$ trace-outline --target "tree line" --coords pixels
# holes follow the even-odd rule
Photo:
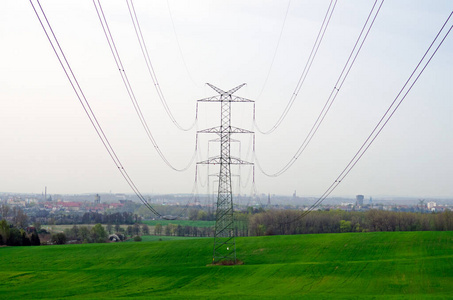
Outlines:
[[[78,212],[68,213],[63,213],[49,214],[46,210],[44,214],[36,214],[30,217],[31,222],[38,222],[42,224],[57,225],[89,224],[133,224],[142,222],[142,217],[138,215],[131,212],[119,212],[111,213],[103,212],[105,213],[94,212],[76,213]]]
[[[208,237],[214,235],[214,231],[213,227],[207,227],[185,226],[174,224],[168,224],[164,226],[158,223],[154,227],[154,235],[176,236],[189,237]]]
[[[8,221],[10,225],[19,229],[24,229],[28,226],[29,222],[29,218],[22,208],[18,207],[15,206],[11,208],[11,207],[5,204],[1,204],[3,205],[0,205],[0,219],[3,219]]]
[[[59,233],[52,236],[52,241],[57,244],[64,244],[68,241],[84,243],[105,243],[108,239],[108,233],[102,225],[99,223],[91,227],[85,226],[79,226],[75,225],[69,229],[65,229],[63,233]]]
[[[448,210],[440,213],[424,213],[400,212],[377,210],[370,210],[365,212],[336,210],[324,211],[314,211],[302,217],[302,212],[297,210],[264,210],[259,211],[235,212],[235,223],[234,228],[235,236],[250,236],[327,233],[361,232],[384,231],[442,231],[453,230],[453,212]],[[214,237],[214,227],[207,227],[185,226],[174,224],[163,225],[156,224],[151,234],[171,236],[204,237]],[[198,214],[192,213],[192,217]]]
[[[0,245],[15,246],[37,246],[41,244],[39,236],[36,230],[27,231],[25,228],[17,227],[12,224],[9,224],[4,218],[0,222]]]
[[[453,230],[453,212],[448,210],[441,213],[421,213],[399,212],[376,210],[371,210],[364,212],[348,212],[339,210],[323,211],[314,211],[303,217],[301,217],[302,212],[293,210],[269,210],[265,212],[256,214],[250,216],[248,224],[249,235],[253,236],[270,235],[302,234],[354,232],[391,231],[444,231]]]
[[[330,233],[354,232],[389,231],[432,231],[453,230],[453,212],[448,210],[441,213],[401,212],[377,210],[370,210],[365,212],[336,210],[324,211],[314,211],[302,217],[302,212],[297,210],[263,210],[249,209],[242,212],[235,212],[235,236],[249,236],[272,235]],[[141,216],[130,212],[102,213],[88,212],[83,214],[74,214],[62,215],[46,224],[75,224],[71,229],[66,229],[62,234],[53,234],[49,242],[59,244],[68,241],[84,242],[88,243],[108,241],[108,235],[115,234],[118,240],[122,240],[128,237],[137,237],[151,234],[158,235],[196,237],[214,237],[214,227],[207,227],[185,226],[174,224],[162,225],[157,223],[152,230],[145,224],[141,224]],[[0,230],[0,245],[29,245],[36,244],[39,239],[38,233],[44,233],[40,228],[40,222],[35,220],[32,227],[28,226],[35,218],[29,218],[21,208],[0,205],[0,214],[3,218]],[[190,220],[210,220],[215,219],[215,214],[198,209],[189,209],[188,214]],[[97,224],[93,227],[89,226],[80,226],[80,224]],[[105,229],[101,224],[106,224]]]
[[[38,233],[35,228],[29,228],[29,218],[25,212],[19,207],[11,207],[7,205],[3,204],[0,207],[0,245],[15,246],[31,246],[40,245],[40,239]]]

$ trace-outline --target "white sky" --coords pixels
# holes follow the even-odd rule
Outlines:
[[[288,1],[169,1],[183,60],[179,50],[166,1],[136,1],[134,3],[157,77],[175,118],[184,126],[189,126],[195,117],[196,100],[216,94],[203,83],[209,82],[225,90],[247,83],[236,95],[256,100],[257,124],[266,131],[274,124],[287,104],[301,74],[330,1],[292,1],[276,57],[263,93],[258,97],[268,73],[285,16]],[[115,167],[92,127],[61,68],[28,1],[3,1],[0,5],[0,191],[40,193],[46,185],[51,193],[132,192]],[[386,1],[353,68],[324,123],[307,149],[289,171],[276,178],[268,178],[256,170],[256,185],[258,193],[291,194],[296,190],[299,196],[319,196],[331,184],[353,156],[392,101],[453,9],[453,1]],[[451,33],[389,124],[355,168],[331,196],[348,196],[357,194],[429,197],[453,197],[453,100],[453,37]],[[77,78],[104,130],[127,170],[142,193],[191,193],[196,166],[183,173],[177,173],[164,164],[145,135],[123,85],[98,19],[92,1],[42,1],[41,3]],[[313,66],[290,112],[280,127],[271,135],[256,134],[256,153],[263,167],[269,173],[278,171],[296,152],[335,84],[374,1],[339,1]],[[176,167],[183,167],[190,160],[195,144],[195,130],[183,132],[174,127],[158,99],[141,54],[125,1],[102,1],[102,5],[129,79],[151,130],[163,152]],[[200,104],[198,129],[215,126],[219,123],[219,104]],[[233,104],[233,125],[252,130],[252,108],[250,104]],[[199,160],[206,159],[209,140],[216,136],[204,136],[199,139]],[[248,136],[232,136],[241,140],[241,155],[244,160],[251,141]],[[206,172],[204,168],[200,173],[199,184],[205,184]],[[249,168],[243,167],[241,177],[244,182]],[[212,142],[209,155],[217,154]],[[249,194],[250,184],[240,192]],[[238,144],[231,146],[237,156]],[[199,193],[207,192],[200,185]]]

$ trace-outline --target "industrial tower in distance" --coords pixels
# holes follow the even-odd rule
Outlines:
[[[224,91],[208,83],[209,86],[216,91],[219,95],[214,96],[198,100],[198,102],[220,102],[221,106],[221,119],[220,126],[199,131],[198,133],[212,133],[220,135],[220,156],[210,157],[205,161],[198,162],[198,164],[215,164],[220,166],[220,170],[218,176],[219,181],[217,201],[215,230],[213,254],[213,263],[224,261],[230,261],[236,264],[236,253],[234,223],[233,212],[233,203],[231,173],[230,165],[252,165],[252,163],[244,161],[239,158],[231,156],[230,149],[231,135],[237,133],[245,133],[254,134],[251,131],[231,126],[231,103],[236,102],[254,102],[254,101],[232,95],[246,84],[244,83],[228,91]]]

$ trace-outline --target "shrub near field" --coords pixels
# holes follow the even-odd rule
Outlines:
[[[384,232],[255,237],[237,238],[237,252],[244,265],[230,266],[210,266],[213,239],[194,239],[156,242],[68,245],[45,247],[18,247],[0,248],[0,294],[3,299],[70,298],[113,298],[120,297],[143,298],[248,298],[340,299],[361,298],[379,299],[396,298],[447,298],[453,296],[453,232]]]

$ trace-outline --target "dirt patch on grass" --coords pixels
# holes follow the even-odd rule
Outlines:
[[[221,260],[223,261],[214,262],[210,265],[228,266],[233,265],[243,265],[244,263],[243,261],[239,260],[233,261],[235,260]]]

